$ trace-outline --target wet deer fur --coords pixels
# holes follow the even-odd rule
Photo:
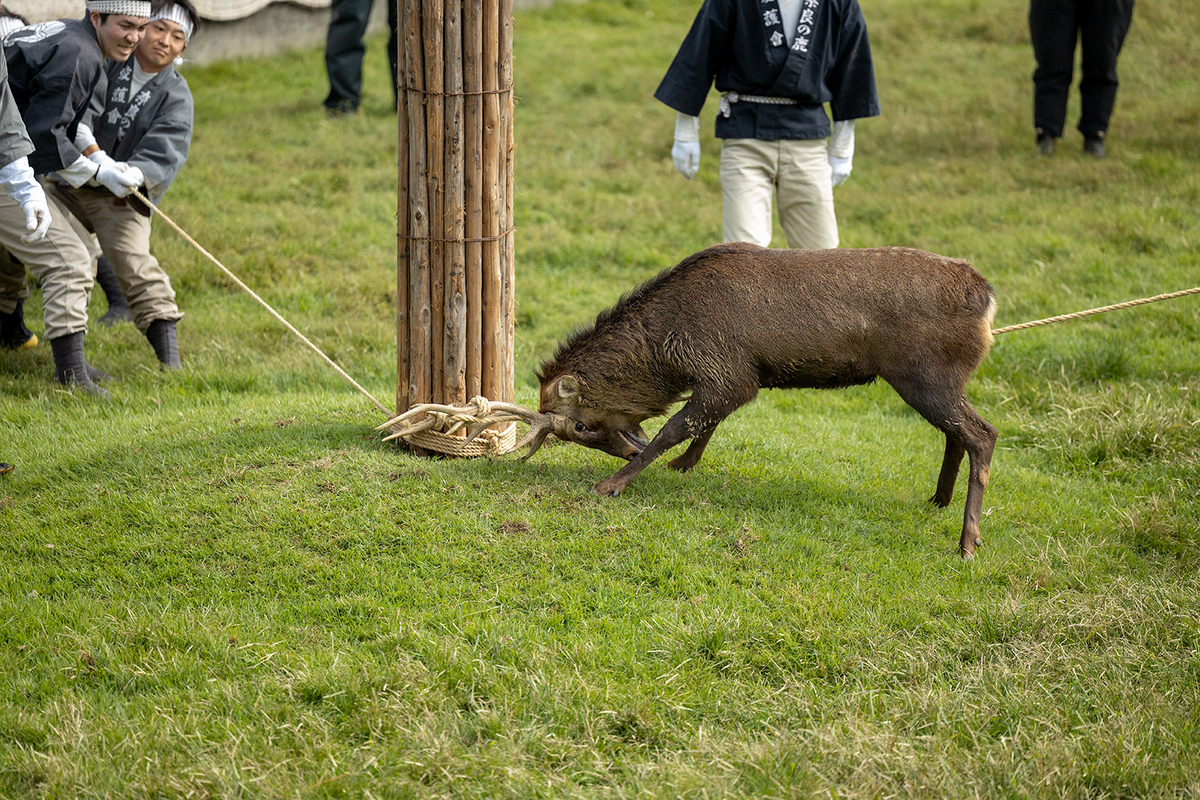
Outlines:
[[[968,262],[909,248],[810,250],[772,250],[745,243],[727,243],[698,252],[627,294],[592,325],[573,333],[539,371],[542,410],[554,435],[628,459],[629,463],[594,487],[599,494],[617,495],[656,457],[689,438],[691,445],[668,465],[681,471],[695,467],[718,424],[764,388],[839,388],[868,383],[880,377],[947,438],[944,457],[932,503],[949,505],[963,455],[969,458],[969,481],[959,553],[968,558],[980,543],[979,522],[997,432],[969,405],[964,387],[989,350],[995,303],[990,285]],[[686,397],[685,404],[649,442],[640,425]]]

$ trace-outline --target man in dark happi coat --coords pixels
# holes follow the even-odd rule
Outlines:
[[[102,163],[116,162],[126,165],[126,172],[154,205],[158,203],[186,161],[193,128],[193,100],[186,81],[174,68],[174,62],[182,55],[199,23],[199,16],[190,0],[166,0],[153,11],[145,36],[130,59],[108,66],[107,93],[95,97],[91,111],[79,127],[75,143],[85,155]],[[135,198],[96,183],[75,188],[64,182],[49,182],[51,201],[65,209],[99,240],[99,246],[110,262],[131,311],[134,323],[148,338],[163,368],[178,368],[181,364],[177,346],[176,323],[182,318],[169,277],[150,251],[151,210]]]
[[[149,0],[87,0],[88,15],[79,20],[60,20],[22,28],[10,33],[4,42],[9,87],[35,150],[27,157],[32,170],[39,176],[54,172],[73,186],[94,179],[119,192],[135,185],[120,164],[102,165],[84,156],[74,142],[78,126],[88,108],[93,92],[105,85],[104,59],[127,59],[141,39],[150,13]],[[53,352],[57,380],[64,385],[104,397],[108,394],[93,383],[91,375],[104,375],[88,366],[83,355],[83,340],[87,325],[87,307],[92,281],[92,261],[88,250],[63,213],[53,213],[45,237],[36,242],[23,241],[19,234],[26,217],[17,202],[0,195],[0,244],[32,271],[42,285],[45,333]],[[0,303],[15,299],[4,295],[12,280],[0,281]],[[12,268],[12,261],[4,258],[6,275]]]
[[[769,247],[772,236],[772,199],[777,196],[781,224],[791,247],[830,248],[839,244],[832,189],[851,174],[855,119],[880,114],[866,25],[857,0],[706,0],[654,96],[678,112],[672,156],[679,171],[689,180],[699,168],[699,114],[713,82],[722,93],[715,134],[723,140],[721,162],[725,241],[748,241]],[[824,106],[827,102],[834,118],[832,130]]]

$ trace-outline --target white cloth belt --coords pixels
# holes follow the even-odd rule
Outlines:
[[[799,102],[792,98],[740,94],[736,92],[726,92],[721,95],[719,106],[719,112],[721,116],[728,118],[731,114],[731,104],[739,102],[747,102],[772,105],[795,105]]]

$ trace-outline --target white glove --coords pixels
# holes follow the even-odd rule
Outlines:
[[[95,176],[97,181],[117,197],[127,197],[131,191],[141,185],[142,172],[135,167],[131,168],[122,162],[113,162],[112,165],[100,164],[97,169]],[[130,174],[132,170],[136,170],[136,176]]]
[[[133,188],[137,189],[146,183],[143,172],[137,167],[124,162],[124,170],[126,177],[134,183]]]
[[[685,179],[691,180],[698,171],[700,160],[699,127],[699,117],[678,112],[675,125],[674,142],[671,153],[675,166]]]
[[[854,120],[845,120],[834,123],[828,146],[828,159],[830,164],[832,185],[837,186],[845,182],[851,174],[854,149]]]
[[[32,197],[21,204],[26,216],[26,228],[28,232],[20,237],[22,242],[29,244],[39,241],[44,237],[51,223],[52,219],[47,201],[39,185],[37,193],[38,197]]]
[[[671,153],[675,166],[685,179],[691,180],[699,170],[701,150],[699,142],[690,142],[675,140]]]
[[[104,150],[95,150],[86,157],[97,165],[111,167],[115,167],[119,162],[112,158]]]
[[[26,216],[26,233],[20,237],[24,243],[33,243],[43,238],[51,222],[49,207],[43,190],[28,163],[27,157],[22,157],[10,163],[0,170],[0,188],[20,205]]]
[[[852,168],[852,158],[843,158],[830,154],[828,158],[832,173],[831,178],[833,186],[838,186],[845,182],[851,174]]]

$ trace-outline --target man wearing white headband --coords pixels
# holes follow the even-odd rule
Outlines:
[[[199,16],[190,0],[167,0],[155,6],[144,38],[127,62],[108,65],[106,92],[94,96],[92,106],[78,128],[75,144],[83,154],[101,164],[116,164],[156,206],[186,161],[193,127],[193,100],[186,80],[174,69],[174,62],[182,55],[199,23]],[[148,338],[163,368],[175,369],[181,366],[176,339],[176,323],[183,315],[176,304],[169,277],[150,251],[151,210],[130,194],[96,181],[77,187],[64,180],[47,182],[54,211],[65,210],[95,236],[128,303],[135,325]]]
[[[105,59],[127,59],[141,40],[150,16],[149,0],[88,0],[86,17],[76,20],[60,20],[21,28],[10,33],[3,42],[9,85],[34,149],[27,162],[37,176],[55,172],[74,187],[94,179],[118,193],[137,185],[120,165],[99,163],[85,156],[74,142],[80,122],[87,111],[93,93],[106,87]],[[45,333],[53,352],[57,382],[101,397],[108,394],[93,383],[92,376],[104,374],[91,369],[84,360],[83,341],[87,326],[87,308],[92,280],[92,260],[86,247],[72,228],[67,215],[53,212],[44,238],[33,243],[21,240],[26,228],[26,215],[17,201],[0,194],[0,244],[33,272],[42,285]],[[11,314],[21,298],[12,296],[12,281],[0,281],[0,312]]]

